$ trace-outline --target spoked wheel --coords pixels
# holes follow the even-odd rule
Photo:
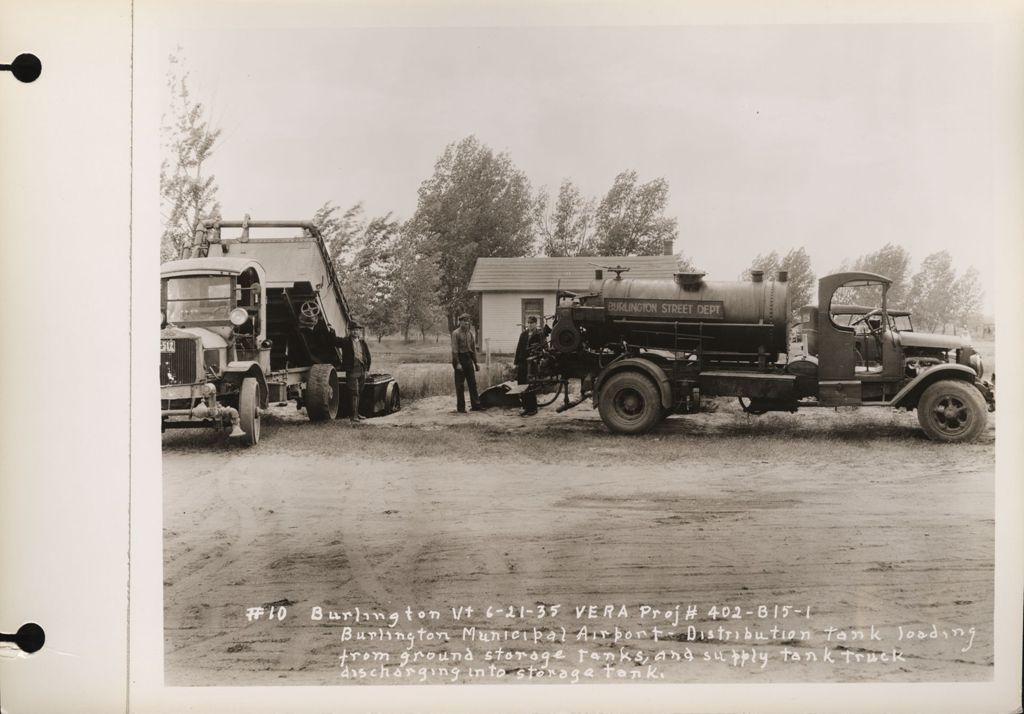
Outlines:
[[[259,389],[258,381],[252,377],[243,379],[239,396],[239,426],[245,434],[241,441],[247,446],[252,446],[258,443],[260,436]]]
[[[951,442],[969,441],[978,437],[987,424],[987,409],[984,399],[975,387],[965,382],[953,380],[943,380],[933,384],[924,391],[917,405],[919,423],[928,437],[936,441]]]
[[[644,433],[654,427],[661,419],[662,410],[658,388],[649,378],[637,372],[630,371],[616,374],[609,378],[606,384],[602,385],[599,401],[599,411],[602,419],[612,432],[634,434]]]

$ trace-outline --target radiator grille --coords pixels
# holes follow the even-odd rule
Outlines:
[[[160,385],[192,384],[197,382],[197,353],[196,346],[197,340],[193,338],[177,338],[173,340],[175,348],[174,352],[161,352],[161,362]]]

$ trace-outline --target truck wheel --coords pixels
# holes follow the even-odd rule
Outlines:
[[[917,405],[918,420],[925,434],[932,440],[946,442],[957,442],[970,441],[978,437],[987,424],[987,408],[983,397],[974,386],[960,380],[944,380],[934,383],[925,389]]]
[[[311,367],[307,382],[304,400],[308,416],[311,421],[323,421],[337,417],[340,400],[340,389],[337,374],[334,367],[329,364],[316,364]]]
[[[239,413],[240,427],[245,434],[242,441],[247,447],[257,444],[260,436],[259,385],[256,379],[251,377],[243,379],[239,396]]]
[[[401,406],[400,389],[396,383],[388,402],[386,410],[386,414],[389,414],[397,412],[401,410]]]
[[[602,386],[599,401],[599,412],[602,419],[611,431],[618,433],[637,434],[647,432],[660,421],[662,414],[659,391],[651,380],[638,372],[629,371],[615,374]]]

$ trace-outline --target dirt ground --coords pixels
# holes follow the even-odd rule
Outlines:
[[[913,414],[882,410],[812,410],[751,418],[724,401],[714,413],[673,417],[643,437],[610,436],[588,404],[558,415],[551,406],[526,420],[511,408],[456,415],[452,398],[429,398],[355,427],[346,422],[311,424],[293,407],[276,407],[264,418],[261,444],[245,450],[210,432],[168,432],[164,437],[165,672],[167,685],[490,682],[939,681],[989,679],[993,671],[994,414],[979,443],[940,445],[924,439]]]

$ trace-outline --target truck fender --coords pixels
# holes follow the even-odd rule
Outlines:
[[[613,362],[599,375],[594,386],[593,397],[595,405],[603,383],[611,376],[619,372],[633,370],[643,372],[651,378],[659,389],[663,408],[669,411],[673,406],[671,384],[669,379],[662,368],[651,360],[640,358],[627,358]]]
[[[266,379],[258,362],[252,361],[235,361],[230,363],[224,368],[223,378],[226,382],[234,385],[239,388],[243,380],[250,377],[255,378],[259,386],[260,402],[260,407],[264,409],[268,408],[269,389]]]
[[[974,370],[963,365],[949,363],[933,367],[918,375],[900,390],[887,405],[909,409],[915,408],[922,392],[934,382],[945,379],[956,379],[969,382],[973,385],[977,375]]]

